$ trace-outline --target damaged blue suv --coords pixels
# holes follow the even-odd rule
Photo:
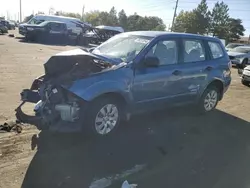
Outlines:
[[[99,46],[88,50],[77,49],[60,53],[53,56],[44,64],[45,74],[35,79],[30,89],[26,89],[21,93],[22,103],[16,110],[16,117],[22,122],[35,123],[40,130],[46,129],[58,131],[65,131],[82,130],[86,133],[102,136],[112,133],[119,125],[122,120],[128,120],[131,114],[146,112],[167,107],[191,104],[196,105],[201,112],[211,112],[223,97],[231,82],[231,63],[223,45],[219,39],[205,36],[181,33],[174,33],[150,31],[138,31],[118,34]],[[35,103],[35,116],[28,116],[22,112],[21,107],[26,102]]]

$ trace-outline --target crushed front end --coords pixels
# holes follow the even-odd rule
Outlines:
[[[31,89],[24,89],[21,93],[21,98],[22,102],[16,110],[16,116],[19,121],[36,125],[38,129],[42,130],[47,129],[59,131],[72,131],[74,130],[79,131],[82,120],[88,103],[67,89],[73,82],[79,79],[83,79],[89,76],[111,67],[112,65],[80,49],[75,50],[64,52],[51,57],[44,65],[45,71],[44,75],[34,80],[30,88]],[[22,106],[27,102],[34,103],[34,116],[29,116],[22,111]]]

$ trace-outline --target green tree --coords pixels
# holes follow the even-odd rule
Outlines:
[[[101,25],[114,26],[115,24],[114,25],[113,20],[108,12],[102,11],[101,13],[100,11],[99,18],[99,25]]]
[[[32,14],[30,15],[25,17],[23,21],[23,23],[26,23],[27,22],[35,16]]]
[[[114,7],[113,6],[109,12],[101,11],[103,12],[95,11],[89,12],[85,14],[85,18],[86,22],[90,23],[94,26],[100,25],[115,26],[120,26],[129,31],[144,30],[165,30],[166,26],[164,24],[162,19],[158,17],[153,16],[149,17],[143,17],[139,15],[136,14],[136,13],[127,17],[127,16],[124,10],[122,10],[118,13],[118,17],[117,18],[117,13]]]
[[[239,37],[244,35],[244,33],[245,29],[243,25],[242,26],[242,21],[243,20],[239,19],[230,18],[229,21],[229,26],[227,38],[226,38],[228,42],[233,42],[241,38]]]
[[[100,22],[100,17],[99,19],[100,15],[100,11],[94,10],[96,11],[93,11],[86,13],[84,17],[85,17],[86,22],[90,23],[94,26],[101,25]]]
[[[194,11],[184,11],[182,10],[178,15],[175,20],[175,22],[173,26],[173,31],[177,32],[194,33],[198,33],[196,19],[196,13],[195,15]]]
[[[206,0],[201,0],[200,4],[198,5],[196,9],[193,10],[193,12],[195,15],[194,20],[196,24],[195,23],[196,29],[196,33],[203,34],[208,34],[209,31],[210,15],[211,14],[208,8]]]
[[[214,37],[215,36],[216,36],[220,38],[225,39],[227,38],[230,21],[229,16],[229,10],[228,5],[227,5],[223,2],[217,2],[214,7],[211,14],[211,26],[210,31]]]
[[[117,12],[115,8],[116,7],[112,7],[109,13],[109,15],[108,19],[110,23],[111,24],[107,24],[113,26],[117,26],[118,24]]]
[[[67,12],[58,11],[54,13],[56,14],[54,15],[62,16],[71,17],[81,19],[82,18],[80,14],[79,13]]]
[[[128,22],[128,18],[124,10],[122,9],[118,14],[118,19],[119,25],[125,29],[126,31],[128,26],[128,24],[127,26]]]
[[[140,22],[139,20],[143,18],[135,13],[132,15],[128,16],[128,30],[130,31],[134,31],[138,30],[138,25]]]

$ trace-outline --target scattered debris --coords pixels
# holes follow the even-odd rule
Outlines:
[[[167,155],[167,153],[163,147],[159,146],[157,148],[159,151],[163,156]]]
[[[22,125],[17,119],[16,122],[7,122],[9,123],[5,122],[4,124],[0,125],[0,130],[3,131],[9,132],[13,130],[17,132],[17,133],[21,133],[22,131],[22,129],[21,125]]]
[[[136,188],[137,186],[137,184],[129,184],[127,180],[125,181],[124,181],[121,188]]]
[[[124,180],[124,179],[133,174],[137,173],[145,168],[147,166],[144,164],[142,165],[136,165],[131,169],[122,172],[122,173],[107,177],[99,179],[95,179],[91,184],[89,187],[90,188],[106,188],[110,186],[113,182],[118,181]],[[132,184],[132,187],[121,187],[124,188],[134,188],[136,187],[135,184]]]

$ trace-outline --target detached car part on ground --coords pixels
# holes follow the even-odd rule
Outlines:
[[[250,64],[250,46],[239,46],[237,47],[236,47],[230,51],[227,52],[231,61],[233,66],[240,66],[242,69],[249,64]]]
[[[34,81],[30,89],[25,90],[21,93],[22,103],[16,110],[16,116],[19,121],[26,123],[32,123],[42,130],[47,129],[57,131],[77,131],[82,130],[86,133],[100,136],[112,133],[119,125],[121,120],[128,120],[131,114],[140,113],[173,106],[187,104],[196,105],[201,112],[208,112],[212,111],[223,97],[231,82],[230,61],[228,56],[223,46],[219,40],[215,38],[196,35],[159,32],[131,32],[117,35],[95,48],[88,51],[87,50],[77,49],[60,53],[52,57],[44,64],[45,74]],[[35,116],[29,116],[23,113],[21,109],[22,105],[27,102],[37,103],[34,108]],[[182,45],[188,42],[190,49],[186,49],[186,55],[177,49],[184,49]],[[197,48],[204,42],[207,50]],[[203,50],[210,53],[204,54],[199,54]],[[213,51],[207,46],[213,45]]]

